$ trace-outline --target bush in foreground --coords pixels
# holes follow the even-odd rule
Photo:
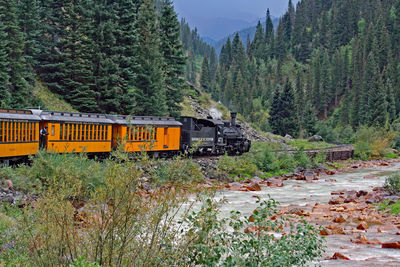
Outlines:
[[[393,194],[400,194],[400,172],[398,172],[386,178],[385,184],[384,186],[386,190]]]
[[[33,166],[52,166],[38,200],[32,205],[27,205],[15,215],[6,211],[8,217],[0,217],[0,228],[3,233],[0,237],[0,262],[14,266],[155,266],[225,265],[246,266],[252,265],[277,266],[303,265],[321,256],[322,241],[316,229],[304,222],[292,224],[285,218],[272,220],[268,219],[277,213],[276,204],[271,200],[261,202],[251,217],[245,217],[235,211],[230,218],[220,219],[219,203],[213,200],[213,192],[199,194],[196,199],[188,199],[187,184],[181,184],[182,179],[171,179],[169,185],[164,184],[150,194],[145,194],[141,189],[144,174],[157,174],[163,176],[165,172],[177,175],[195,173],[193,166],[183,167],[176,172],[167,169],[177,167],[173,162],[158,173],[160,164],[147,158],[133,162],[126,159],[127,155],[116,153],[113,157],[98,164],[101,171],[92,166],[89,171],[99,171],[103,176],[100,182],[87,195],[87,183],[81,177],[89,174],[76,167],[75,159],[66,160],[57,168],[43,158],[39,158],[40,164],[33,162]],[[248,226],[255,231],[244,231]],[[282,227],[290,225],[290,230]],[[153,171],[147,169],[156,167]],[[286,234],[282,235],[283,228]]]

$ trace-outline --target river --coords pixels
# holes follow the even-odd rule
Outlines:
[[[245,215],[250,215],[256,206],[254,195],[265,199],[269,195],[283,206],[291,205],[302,206],[306,210],[310,210],[315,203],[322,203],[327,204],[332,197],[331,192],[343,190],[361,190],[372,191],[373,188],[383,186],[386,177],[396,171],[400,170],[400,163],[394,163],[394,165],[386,167],[378,167],[363,169],[355,169],[349,172],[339,174],[331,176],[324,176],[319,180],[312,183],[306,183],[303,181],[290,180],[284,181],[284,187],[278,188],[263,187],[261,192],[222,191],[217,194],[218,199],[225,198],[227,202],[221,206],[221,216],[229,216],[229,212],[233,210],[238,211]],[[326,238],[327,249],[322,259],[315,264],[326,266],[400,266],[400,250],[390,249],[382,249],[380,245],[359,245],[351,243],[349,235],[331,235]],[[372,231],[367,231],[368,239],[373,238],[378,238],[381,242],[386,242],[394,238],[393,233],[384,232],[380,233]],[[332,256],[335,252],[339,252],[349,257],[352,261],[338,260],[323,260]],[[365,179],[364,176],[373,176],[377,179]]]

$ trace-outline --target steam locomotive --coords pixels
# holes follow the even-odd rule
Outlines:
[[[134,152],[145,151],[155,156],[162,157],[168,157],[180,153],[200,155],[241,154],[249,151],[251,143],[244,136],[240,126],[236,124],[236,113],[232,113],[232,122],[211,119],[200,119],[189,117],[182,117],[178,122],[174,118],[162,117],[113,115],[30,110],[0,109],[0,162],[7,164],[11,161],[15,161],[37,153],[40,147],[49,152],[62,153],[70,153],[107,154],[121,144],[125,152]],[[46,138],[40,138],[39,134],[41,129],[46,129]]]

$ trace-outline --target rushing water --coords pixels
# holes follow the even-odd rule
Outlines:
[[[307,210],[317,202],[327,204],[332,197],[330,193],[334,191],[345,190],[366,190],[371,191],[374,187],[383,186],[386,176],[396,171],[400,170],[400,163],[395,163],[395,165],[388,167],[378,167],[366,169],[355,169],[346,173],[342,173],[332,176],[326,176],[322,178],[314,183],[306,183],[303,181],[296,181],[292,180],[284,181],[284,187],[278,188],[263,187],[262,191],[258,192],[222,191],[217,194],[217,198],[224,198],[228,201],[221,208],[222,216],[229,216],[229,212],[233,210],[242,212],[245,215],[250,215],[256,206],[254,196],[259,196],[266,199],[269,195],[283,206],[294,204],[302,206]],[[349,257],[353,261],[335,260],[322,260],[316,264],[326,266],[400,266],[400,250],[390,249],[382,249],[380,245],[357,245],[350,242],[351,236],[345,235],[335,235],[326,237],[327,250],[324,257],[332,256],[335,252],[339,252]],[[376,233],[368,233],[368,239],[377,238],[382,242],[386,242],[396,237],[391,234],[374,232]],[[372,176],[377,177],[377,179],[365,179],[364,176]],[[331,179],[337,180],[335,182],[329,181]]]

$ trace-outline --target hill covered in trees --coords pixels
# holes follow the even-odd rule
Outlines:
[[[281,19],[275,32],[269,13],[264,27],[261,21],[257,27],[255,37],[245,46],[237,33],[233,40],[228,39],[221,50],[218,68],[213,78],[209,79],[207,68],[203,67],[202,86],[217,99],[240,112],[249,120],[258,124],[265,130],[270,129],[276,133],[307,136],[316,132],[316,124],[318,120],[328,120],[331,127],[345,127],[350,126],[355,129],[362,125],[377,126],[388,126],[397,118],[400,110],[400,63],[400,1],[360,0],[301,0],[296,7],[289,1],[288,9]]]
[[[185,85],[184,75],[186,60],[180,39],[180,25],[171,1],[156,1],[150,0],[132,1],[128,0],[108,1],[85,0],[77,1],[68,1],[9,0],[0,2],[0,102],[3,107],[25,107],[41,104],[31,93],[37,78],[53,92],[59,94],[77,110],[84,112],[132,113],[146,115],[178,115],[180,108],[179,104],[183,99],[182,90]]]

